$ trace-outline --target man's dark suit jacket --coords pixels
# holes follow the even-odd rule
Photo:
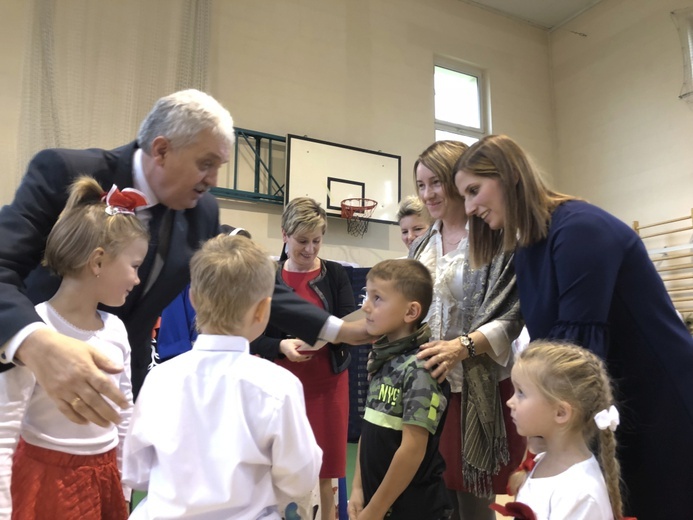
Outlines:
[[[24,327],[40,320],[34,309],[35,304],[48,300],[57,290],[61,280],[40,266],[47,237],[67,201],[69,186],[78,176],[87,175],[94,177],[107,192],[114,183],[121,189],[133,186],[133,155],[138,146],[134,142],[110,151],[98,149],[81,150],[51,149],[41,151],[31,161],[13,202],[0,210],[0,345],[7,341]],[[175,211],[168,254],[160,274],[146,294],[142,294],[149,273],[139,272],[141,283],[129,296],[121,308],[106,308],[122,319],[128,331],[132,352],[132,377],[135,396],[143,382],[151,357],[151,332],[160,313],[190,281],[189,260],[202,242],[219,233],[219,211],[215,198],[209,193],[204,195],[193,209]],[[276,285],[272,303],[271,322],[277,327],[310,343],[316,340],[328,314],[303,300],[284,287]],[[14,365],[0,365],[1,372]]]

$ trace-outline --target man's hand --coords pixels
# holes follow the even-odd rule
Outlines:
[[[366,321],[365,319],[366,318],[351,322],[343,322],[339,331],[336,342],[339,343],[347,343],[353,345],[359,345],[371,343],[377,339],[377,337],[371,336],[366,329]]]
[[[49,329],[40,329],[29,335],[22,343],[15,356],[34,373],[38,382],[53,400],[61,412],[70,420],[79,424],[91,422],[103,427],[120,422],[120,415],[104,398],[105,396],[121,408],[127,408],[129,404],[125,397],[102,371],[114,374],[122,371],[124,367],[115,365],[112,361],[89,345]]]
[[[310,360],[312,356],[302,354],[298,349],[306,344],[302,340],[295,338],[288,338],[290,339],[285,339],[280,342],[280,350],[286,357],[288,359],[293,362],[304,362]]]

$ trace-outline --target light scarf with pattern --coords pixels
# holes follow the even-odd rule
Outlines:
[[[509,451],[495,361],[485,354],[463,360],[464,374],[461,396],[462,468],[466,488],[477,496],[489,496],[493,494],[492,479],[509,460]],[[460,327],[468,333],[475,331],[482,325],[495,320],[516,321],[520,331],[521,323],[519,297],[513,265],[513,253],[498,254],[488,265],[473,270],[467,259],[469,255],[466,250],[463,268],[463,300],[455,317]],[[431,229],[411,246],[409,258],[418,258],[426,247],[431,237]],[[436,291],[447,285],[436,280]]]

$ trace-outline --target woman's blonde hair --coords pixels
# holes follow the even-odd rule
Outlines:
[[[603,361],[593,353],[585,349],[571,344],[545,341],[533,341],[520,355],[513,369],[519,371],[533,382],[549,402],[567,402],[574,411],[572,427],[579,428],[589,446],[597,439],[599,459],[606,483],[614,518],[619,520],[622,516],[622,500],[620,486],[620,466],[616,456],[616,441],[614,432],[607,428],[603,430],[598,429],[594,419],[595,415],[615,404],[613,395],[612,384]]]
[[[462,199],[455,185],[454,180],[455,165],[462,154],[468,149],[468,145],[459,141],[444,140],[435,142],[425,149],[414,163],[413,174],[414,185],[417,186],[417,192],[418,194],[417,169],[420,164],[427,168],[434,173],[442,185],[446,196],[452,199]]]
[[[424,218],[429,224],[433,221],[428,210],[419,197],[415,195],[411,195],[401,200],[396,218],[397,222],[399,222],[404,218],[412,215]]]
[[[105,191],[94,178],[83,176],[76,179],[69,188],[69,197],[65,207],[48,236],[42,264],[60,276],[66,276],[76,274],[86,265],[90,256],[94,250],[100,247],[109,255],[115,256],[126,246],[134,240],[140,238],[148,241],[149,236],[148,232],[136,216],[122,213],[111,215],[106,212],[106,203],[101,200]]]
[[[201,249],[196,252],[191,261],[191,282],[190,291],[196,313],[196,326],[199,332],[229,335],[237,334],[249,309],[263,299],[272,295],[275,281],[276,265],[265,250],[248,238],[241,236],[218,235],[204,243]]]
[[[536,243],[547,236],[551,214],[556,206],[575,197],[556,192],[549,189],[525,152],[510,138],[504,135],[487,135],[470,147],[459,160],[455,167],[455,174],[463,170],[474,175],[498,180],[503,193],[505,210],[503,230],[492,230],[480,218],[471,218],[469,224],[469,240],[472,265],[477,266],[488,264],[499,251],[512,251],[517,245],[526,246]]]
[[[326,232],[327,226],[326,212],[317,201],[308,197],[298,197],[291,200],[284,209],[281,220],[281,227],[287,236],[291,236],[297,232],[312,232],[317,229],[321,230],[323,234]]]

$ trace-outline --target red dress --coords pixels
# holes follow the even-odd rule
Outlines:
[[[330,360],[329,348],[327,345],[314,353],[308,362],[292,362],[285,358],[275,361],[297,376],[303,385],[308,419],[311,425],[318,444],[323,451],[323,461],[320,473],[320,479],[346,477],[346,452],[349,406],[348,370],[337,374],[333,373]],[[290,272],[282,269],[282,278],[301,297],[319,307],[324,308],[322,302],[316,293],[307,284],[320,274],[320,269],[308,272]]]

